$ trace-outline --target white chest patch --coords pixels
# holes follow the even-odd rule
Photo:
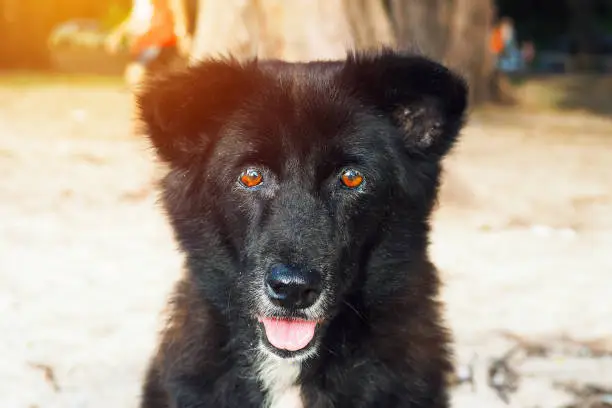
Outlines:
[[[296,361],[288,361],[262,353],[257,369],[258,377],[267,391],[267,396],[263,406],[265,408],[304,408],[301,396],[301,389],[296,383],[298,377],[300,372],[300,363]]]

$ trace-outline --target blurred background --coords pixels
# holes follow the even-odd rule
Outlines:
[[[460,145],[445,163],[445,178],[434,220],[431,255],[441,270],[446,313],[456,339],[457,372],[453,379],[453,407],[612,408],[612,0],[0,0],[0,408],[136,407],[142,375],[163,320],[161,314],[173,283],[180,276],[181,258],[157,203],[156,181],[162,173],[133,120],[132,92],[145,74],[174,69],[213,54],[297,60],[343,57],[347,48],[414,47],[460,71],[471,83],[471,116]]]

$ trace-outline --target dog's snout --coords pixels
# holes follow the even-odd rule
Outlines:
[[[314,304],[321,292],[321,276],[318,271],[292,267],[284,265],[276,265],[271,269],[266,278],[266,285],[267,296],[275,305],[287,308],[298,309],[306,308]]]

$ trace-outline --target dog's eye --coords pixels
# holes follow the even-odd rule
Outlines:
[[[347,169],[342,172],[341,176],[341,180],[343,184],[347,187],[352,189],[358,187],[363,184],[364,178],[362,174],[356,170],[352,169]]]
[[[255,187],[259,185],[263,182],[263,176],[261,172],[255,169],[249,168],[251,169],[247,169],[241,173],[239,180],[242,185],[248,188]]]

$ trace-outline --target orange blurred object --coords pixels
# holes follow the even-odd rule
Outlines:
[[[138,8],[139,12],[144,15],[138,15],[138,20],[144,20],[149,19],[148,29],[142,34],[136,37],[131,50],[134,54],[138,54],[146,49],[150,47],[166,47],[173,46],[177,43],[177,38],[174,27],[174,16],[168,0],[149,0],[150,7],[146,7]]]
[[[499,26],[495,27],[492,33],[490,46],[492,51],[495,55],[499,55],[502,51],[504,47],[503,34],[502,25],[497,25]]]

